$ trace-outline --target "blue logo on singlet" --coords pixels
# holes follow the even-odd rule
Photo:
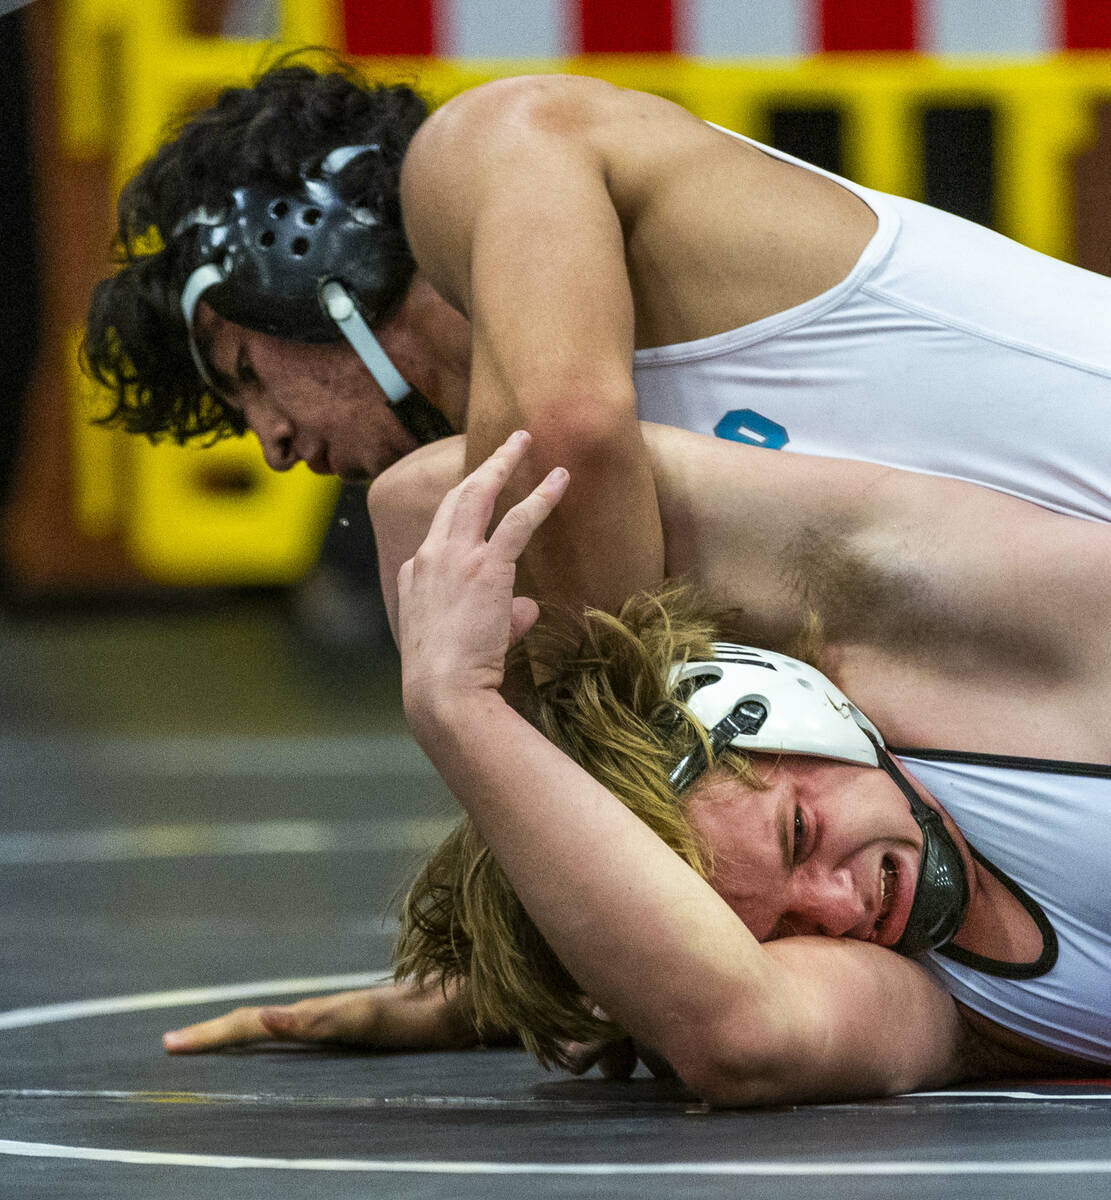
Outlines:
[[[782,425],[750,409],[732,410],[724,415],[714,428],[714,432],[717,437],[771,449],[781,449],[789,442],[788,432]]]

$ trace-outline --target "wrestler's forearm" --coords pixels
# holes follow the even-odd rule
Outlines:
[[[492,693],[479,693],[459,702],[443,699],[409,716],[419,740],[488,842],[536,924],[586,993],[633,1035],[658,1049],[698,1091],[725,1039],[734,1047],[741,1040],[754,1091],[746,1096],[744,1080],[735,1079],[731,1103],[767,1099],[767,1079],[789,1073],[782,1055],[806,1054],[806,1023],[784,994],[784,974],[714,891],[628,810]]]
[[[555,465],[566,466],[574,482],[561,505],[536,535],[519,563],[518,591],[573,610],[589,605],[615,612],[630,594],[658,585],[665,575],[663,530],[650,457],[641,436],[631,389],[625,403],[615,398],[604,412],[601,396],[589,422],[556,419],[553,413],[509,410],[488,423],[474,419],[468,430],[467,451],[468,470],[483,459],[514,427],[528,427],[533,434],[532,448],[518,484],[503,497],[502,511],[524,494]],[[570,401],[556,401],[553,409],[574,410]]]
[[[663,541],[648,455],[638,430],[632,370],[637,317],[626,257],[627,229],[615,204],[606,147],[612,130],[612,89],[548,79],[537,88],[526,82],[469,92],[435,113],[417,134],[406,160],[401,187],[407,232],[415,257],[442,295],[455,298],[470,320],[469,388],[466,411],[467,469],[474,470],[517,428],[532,433],[530,452],[502,493],[497,512],[504,512],[556,467],[567,468],[574,482],[558,510],[519,560],[518,592],[551,602],[617,608],[629,594],[658,582],[663,576]]]

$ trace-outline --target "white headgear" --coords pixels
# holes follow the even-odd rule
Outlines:
[[[758,752],[811,755],[875,767],[880,765],[876,747],[884,745],[879,731],[839,688],[815,668],[783,654],[733,643],[714,643],[712,661],[690,661],[672,668],[668,682],[669,690],[684,695],[684,684],[695,684],[684,701],[710,735],[715,755],[727,746]],[[671,781],[681,790],[706,768],[705,757],[700,746],[677,766]]]

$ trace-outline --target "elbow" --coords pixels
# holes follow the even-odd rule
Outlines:
[[[721,1059],[692,1064],[688,1072],[678,1071],[680,1080],[701,1101],[716,1108],[766,1107],[779,1104],[805,1102],[810,1099],[805,1088],[789,1081],[785,1074],[772,1070],[762,1070],[754,1064]]]
[[[750,1070],[738,1071],[737,1064],[721,1061],[706,1060],[699,1063],[691,1063],[687,1069],[679,1069],[677,1073],[684,1086],[701,1101],[716,1108],[755,1107],[776,1103],[783,1099],[773,1081],[769,1082]]]
[[[798,1056],[776,1050],[773,1037],[761,1038],[751,1031],[740,1041],[726,1030],[705,1029],[700,1037],[683,1039],[684,1044],[672,1048],[668,1060],[685,1086],[702,1101],[716,1107],[754,1107],[806,1100],[808,1096],[808,1072]]]
[[[636,410],[636,395],[629,379],[589,387],[580,381],[558,389],[547,402],[533,402],[523,414],[532,438],[532,455],[554,465],[580,466],[603,465],[612,469],[615,460],[632,451],[647,458]]]
[[[768,1090],[751,1063],[742,1064],[725,1056],[703,1051],[672,1064],[681,1082],[698,1100],[716,1107],[749,1107],[771,1102],[767,1094]]]

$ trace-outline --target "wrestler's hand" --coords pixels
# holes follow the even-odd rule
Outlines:
[[[423,545],[399,570],[399,628],[405,704],[412,723],[427,707],[486,690],[496,691],[502,683],[506,651],[535,623],[540,609],[533,599],[512,596],[516,562],[532,535],[562,497],[568,482],[567,471],[557,467],[522,501],[508,511],[487,539],[486,534],[498,495],[527,452],[529,435],[520,430],[469,476],[449,492],[439,506]]]
[[[200,1053],[234,1045],[261,1042],[308,1042],[337,1044],[366,1049],[458,1049],[477,1044],[478,1038],[467,1002],[456,988],[449,986],[446,993],[438,987],[423,989],[402,983],[304,999],[285,1006],[240,1007],[230,1013],[165,1034],[162,1043],[170,1054]],[[487,1041],[497,1040],[494,1035],[487,1035]]]
[[[636,1069],[639,1062],[643,1062],[655,1078],[675,1078],[675,1071],[659,1054],[628,1036],[611,1039],[599,1039],[589,1042],[566,1043],[562,1046],[567,1068],[574,1075],[582,1075],[597,1066],[603,1078],[623,1080],[630,1078]],[[596,1012],[605,1019],[600,1009]]]
[[[373,1031],[376,1023],[377,989],[362,989],[328,996],[308,998],[289,1005],[253,1007],[242,1007],[221,1016],[163,1034],[163,1045],[170,1054],[198,1053],[218,1049],[231,1045],[267,1041],[327,1042],[366,1047],[374,1047]]]
[[[613,1041],[599,1040],[590,1042],[565,1044],[562,1048],[565,1055],[569,1072],[574,1075],[583,1075],[596,1066],[604,1078],[626,1080],[632,1075],[638,1063],[638,1056],[631,1038],[623,1037]]]

